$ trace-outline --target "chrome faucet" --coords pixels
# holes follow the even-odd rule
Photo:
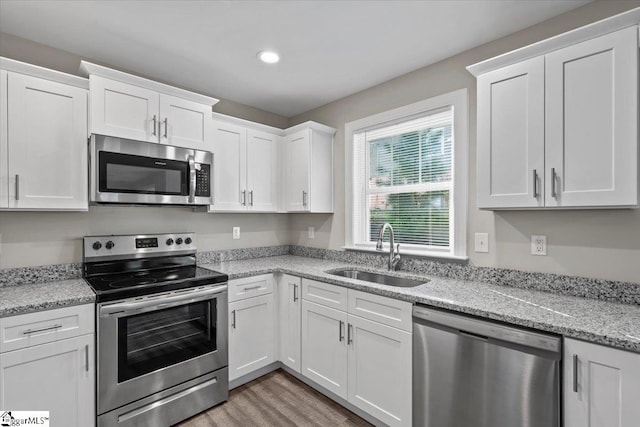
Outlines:
[[[399,244],[397,244],[394,252],[394,245],[395,245],[393,228],[390,223],[385,223],[380,229],[378,238],[376,246],[377,251],[383,251],[383,239],[385,230],[388,228],[390,232],[390,245],[388,266],[388,270],[391,271],[395,270],[400,260]]]

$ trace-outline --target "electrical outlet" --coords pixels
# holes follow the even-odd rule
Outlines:
[[[310,239],[314,239],[315,237],[315,228],[313,226],[309,226],[311,227],[308,227],[308,238]]]
[[[232,232],[232,238],[235,239],[240,239],[240,227],[233,227]]]
[[[547,256],[547,241],[545,235],[531,235],[531,254],[539,256]]]
[[[488,233],[475,233],[475,252],[482,253],[488,253],[489,251]]]

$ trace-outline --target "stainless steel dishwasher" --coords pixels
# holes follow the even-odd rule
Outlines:
[[[554,335],[536,332],[447,311],[428,308],[418,305],[413,310],[414,333],[413,362],[413,425],[421,427],[560,427],[560,412],[561,338]]]

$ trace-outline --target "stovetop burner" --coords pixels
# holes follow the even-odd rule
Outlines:
[[[224,282],[228,281],[228,275],[196,266],[194,235],[182,233],[182,238],[172,235],[120,236],[85,237],[85,252],[83,268],[85,279],[96,293],[98,302],[108,301]],[[186,250],[182,247],[171,246],[174,241],[186,241],[188,237],[190,249]],[[119,249],[118,253],[108,252],[115,247]],[[105,245],[99,244],[101,240],[105,240]],[[164,247],[159,247],[165,242]]]

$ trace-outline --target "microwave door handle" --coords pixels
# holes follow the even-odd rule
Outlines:
[[[195,160],[193,155],[188,156],[189,168],[189,194],[188,203],[195,203],[196,181],[196,177]]]

